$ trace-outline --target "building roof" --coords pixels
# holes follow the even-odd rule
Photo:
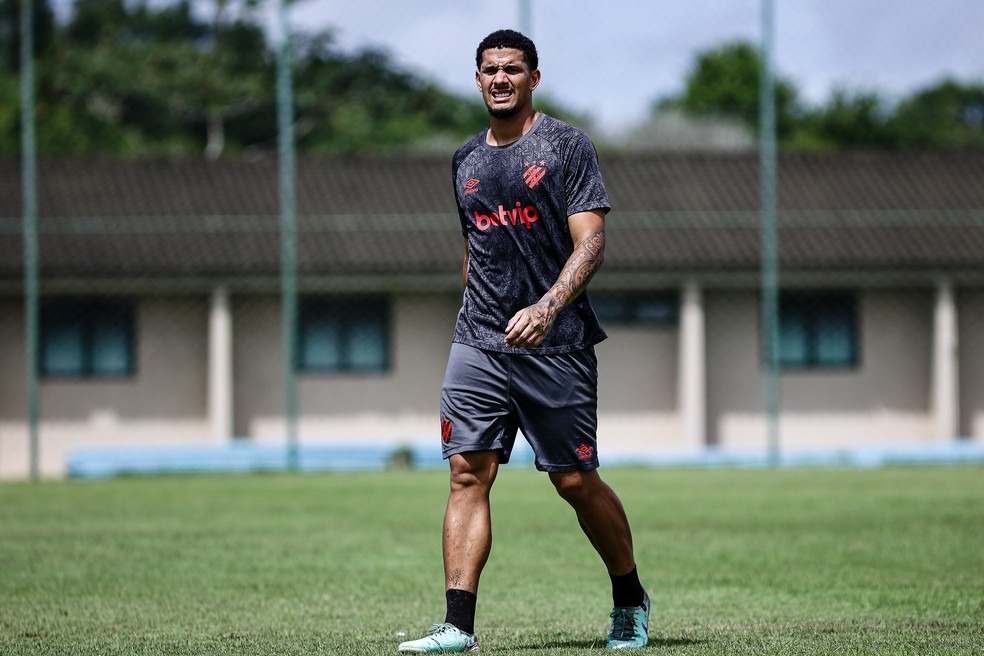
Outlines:
[[[44,276],[232,276],[276,274],[280,263],[278,169],[276,160],[172,160],[62,159],[41,161],[38,174],[41,269]],[[781,155],[778,168],[779,242],[783,267],[806,271],[855,270],[984,271],[984,153],[863,153]],[[301,275],[434,274],[459,278],[462,244],[452,195],[449,157],[300,159],[296,162],[297,254]],[[756,154],[659,153],[602,156],[601,165],[614,209],[609,216],[606,272],[757,271],[760,265],[759,162]],[[9,279],[22,276],[21,185],[19,161],[0,159],[0,277]]]

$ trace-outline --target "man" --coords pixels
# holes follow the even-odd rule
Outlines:
[[[605,338],[584,289],[603,261],[605,239],[604,218],[610,207],[593,146],[583,132],[535,110],[532,95],[541,78],[535,44],[525,36],[510,30],[500,30],[483,39],[476,52],[476,83],[490,112],[490,127],[461,147],[452,158],[453,180],[465,244],[463,275],[466,293],[457,320],[441,397],[442,451],[450,466],[450,491],[444,522],[443,542],[447,611],[444,623],[435,625],[425,637],[400,644],[400,653],[478,651],[474,622],[479,578],[491,551],[490,491],[501,463],[507,463],[519,429],[532,445],[537,469],[547,472],[558,493],[573,507],[583,531],[602,559],[611,577],[614,603],[607,646],[614,649],[646,646],[650,602],[637,576],[630,528],[620,500],[599,475],[596,447],[597,367],[593,346]]]

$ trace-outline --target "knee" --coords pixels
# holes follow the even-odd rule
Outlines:
[[[576,471],[572,472],[551,473],[550,478],[559,496],[572,505],[577,506],[588,492],[590,485],[590,477],[588,472]]]
[[[458,491],[490,488],[495,477],[496,469],[498,464],[497,460],[472,454],[455,455],[450,458],[450,482],[452,491]]]
[[[450,476],[450,482],[452,490],[459,490],[475,488],[483,485],[482,477],[475,470],[463,468],[452,468]]]

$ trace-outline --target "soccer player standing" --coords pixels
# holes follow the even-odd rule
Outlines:
[[[584,290],[604,259],[605,217],[610,207],[594,147],[584,132],[535,110],[532,95],[541,78],[535,44],[517,31],[501,30],[489,35],[478,45],[476,82],[489,111],[489,127],[456,151],[452,164],[453,181],[465,245],[463,273],[465,292],[455,329],[440,401],[443,453],[450,465],[450,491],[444,521],[443,544],[447,610],[444,623],[434,625],[424,638],[401,643],[400,653],[478,651],[474,625],[479,578],[491,552],[490,492],[500,464],[507,463],[519,429],[533,448],[536,469],[547,472],[559,495],[573,507],[582,530],[603,560],[612,581],[613,607],[607,646],[612,649],[642,647],[648,643],[649,599],[638,578],[629,523],[618,496],[599,476],[596,444],[597,366],[594,345],[606,338]]]

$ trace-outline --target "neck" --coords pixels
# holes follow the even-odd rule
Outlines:
[[[532,128],[539,114],[532,106],[528,110],[507,118],[497,118],[490,115],[490,126],[486,138],[488,144],[494,146],[503,146],[516,142]]]

